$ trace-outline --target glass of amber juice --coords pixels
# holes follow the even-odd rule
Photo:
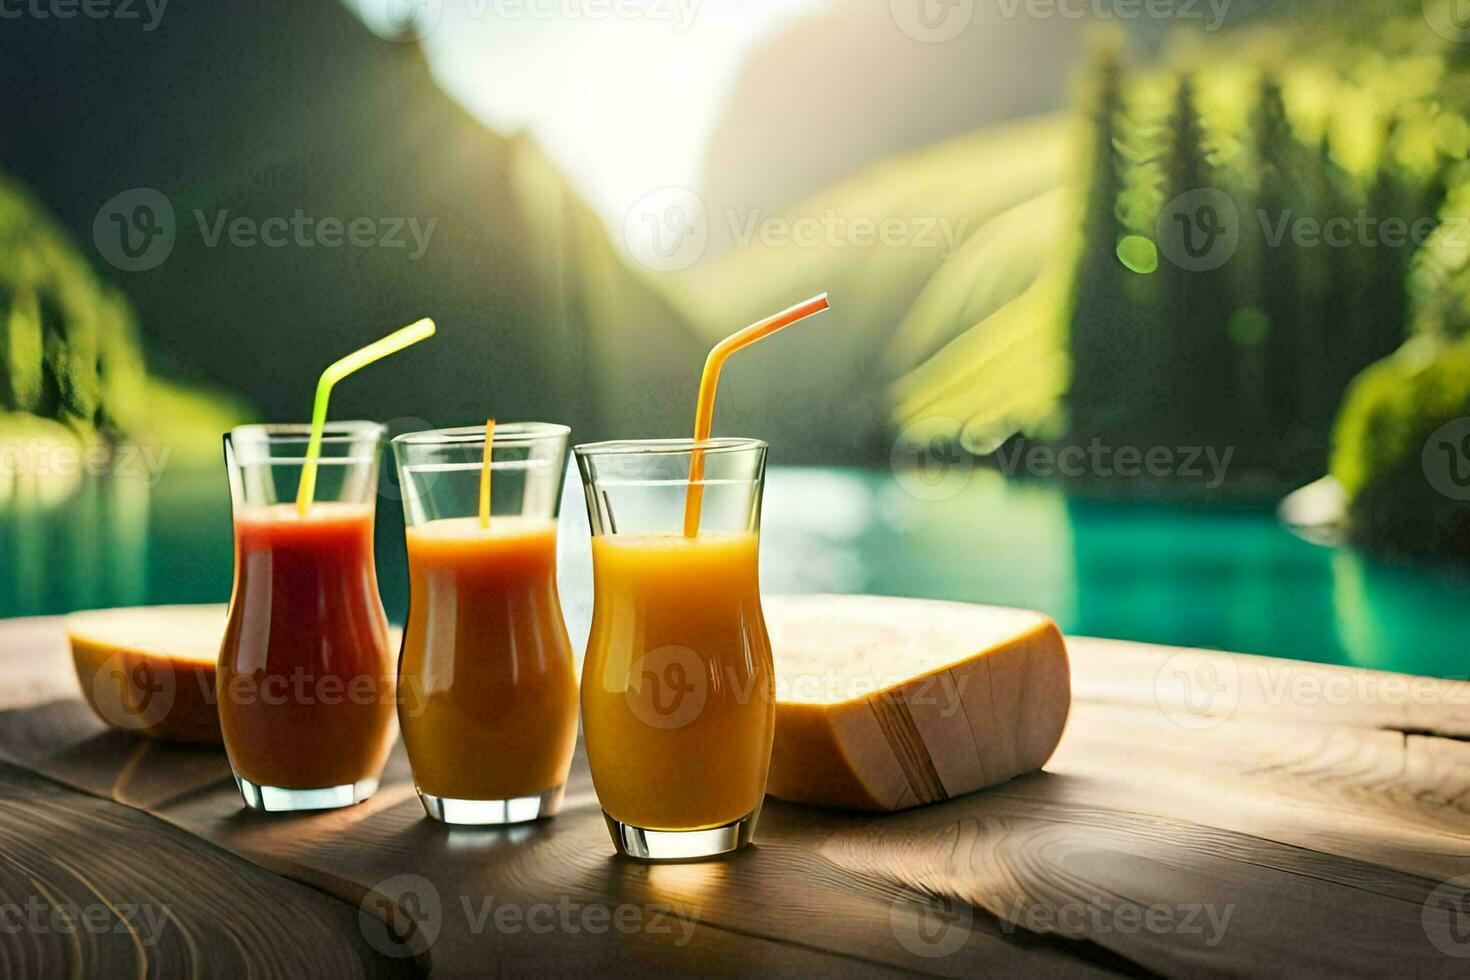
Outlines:
[[[248,806],[258,810],[283,811],[330,808],[358,803],[374,792],[395,736],[395,698],[388,624],[378,591],[373,549],[378,463],[387,430],[372,422],[342,422],[324,428],[315,500],[302,511],[295,504],[311,427],[304,425],[252,425],[235,428],[224,439],[232,502],[235,556],[232,598],[216,671],[221,732],[234,775]]]
[[[592,779],[618,852],[646,860],[691,860],[736,850],[750,841],[764,795],[774,727],[773,665],[758,586],[758,537],[766,444],[748,438],[601,443],[576,447],[593,536],[594,612],[581,689],[584,734]]]
[[[505,423],[494,428],[488,457],[483,426],[405,434],[392,441],[403,493],[410,581],[410,603],[399,666],[400,725],[420,797],[430,817],[452,824],[505,824],[552,816],[558,811],[575,746],[577,722],[577,683],[571,648],[558,597],[556,579],[556,513],[565,467],[568,427],[544,423]],[[492,480],[483,514],[479,508],[482,478]]]

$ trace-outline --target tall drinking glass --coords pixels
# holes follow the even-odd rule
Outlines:
[[[452,824],[502,824],[551,816],[558,810],[575,746],[577,719],[576,673],[556,586],[556,514],[565,466],[568,427],[543,423],[512,423],[495,426],[491,448],[490,521],[482,526],[479,509],[485,431],[480,427],[403,434],[392,441],[403,490],[410,580],[410,607],[399,666],[400,724],[419,796],[431,817]]]
[[[217,670],[217,692],[222,735],[235,777],[247,804],[256,810],[283,811],[330,808],[358,803],[374,792],[394,738],[395,695],[388,624],[378,591],[373,550],[373,527],[379,458],[387,430],[372,422],[341,422],[325,426],[314,501],[303,516],[294,503],[305,460],[309,425],[252,425],[235,428],[224,439],[233,511],[235,555],[233,592]]]
[[[758,587],[758,537],[766,444],[746,438],[601,443],[576,447],[593,536],[594,612],[582,683],[583,726],[591,775],[618,852],[651,860],[690,860],[734,850],[750,842],[764,794],[774,727],[773,665]],[[704,470],[696,485],[701,496],[698,534],[684,534],[692,455],[701,452]]]

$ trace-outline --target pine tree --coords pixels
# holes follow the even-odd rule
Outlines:
[[[1127,304],[1122,278],[1130,273],[1120,265],[1114,250],[1123,232],[1115,210],[1122,187],[1120,174],[1123,164],[1116,146],[1116,126],[1122,112],[1123,67],[1115,44],[1101,48],[1091,75],[1091,89],[1084,106],[1088,135],[1086,180],[1081,218],[1080,248],[1072,290],[1069,340],[1074,368],[1068,402],[1073,430],[1084,441],[1117,425],[1119,408],[1128,399],[1123,390],[1126,358],[1132,355],[1124,341]]]
[[[1235,403],[1231,381],[1228,323],[1232,305],[1225,267],[1234,257],[1228,252],[1213,251],[1202,254],[1203,267],[1191,268],[1163,262],[1156,277],[1161,299],[1158,338],[1171,384],[1168,393],[1174,431],[1169,434],[1181,444],[1205,441],[1215,445],[1230,442],[1235,428]],[[1167,145],[1162,157],[1164,202],[1194,202],[1182,206],[1194,213],[1165,215],[1185,222],[1177,231],[1196,237],[1201,247],[1221,234],[1239,234],[1239,208],[1232,214],[1218,206],[1213,198],[1228,194],[1207,158],[1207,140],[1196,102],[1194,79],[1186,72],[1178,80],[1166,129]]]

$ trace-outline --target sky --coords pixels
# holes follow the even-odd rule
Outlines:
[[[620,228],[631,206],[651,190],[670,186],[700,190],[705,148],[747,56],[765,40],[796,19],[821,13],[836,0],[341,0],[380,33],[391,34],[390,23],[413,25],[405,35],[420,40],[440,85],[479,118],[502,133],[526,128],[560,166],[570,181],[612,229]]]

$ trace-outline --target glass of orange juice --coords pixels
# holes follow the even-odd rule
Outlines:
[[[556,586],[556,513],[565,467],[568,427],[543,423],[507,423],[494,428],[488,456],[483,426],[403,434],[393,440],[405,515],[411,597],[398,670],[400,728],[420,798],[430,817],[451,824],[507,824],[551,816],[558,810],[574,750],[577,724],[577,686],[574,662]],[[489,480],[487,506],[480,510],[482,479]]]
[[[584,736],[592,779],[618,852],[646,860],[691,860],[735,850],[750,842],[764,795],[774,726],[773,667],[758,586],[758,539],[766,444],[748,438],[600,443],[575,447],[593,534],[594,611],[581,688]],[[700,496],[697,522],[685,529],[693,492]]]

